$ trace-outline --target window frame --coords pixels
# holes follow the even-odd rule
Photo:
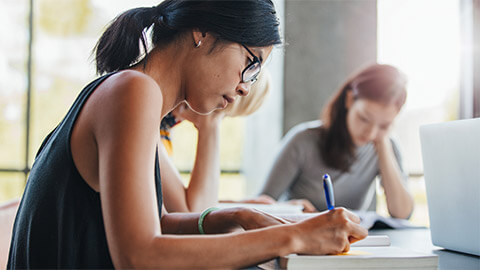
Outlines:
[[[33,5],[33,0],[28,0],[28,29],[27,52],[26,75],[26,108],[25,106],[26,113],[24,125],[25,135],[25,151],[24,164],[23,168],[12,168],[0,167],[0,173],[24,173],[26,183],[29,173],[31,169],[29,165],[30,155],[29,153],[30,149],[31,123],[31,119],[30,117],[31,111],[32,89],[32,63],[33,31],[33,18],[34,14]]]

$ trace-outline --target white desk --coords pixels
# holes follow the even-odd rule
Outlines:
[[[404,230],[373,230],[369,232],[370,235],[381,234],[390,236],[392,246],[396,246],[416,251],[427,253],[432,253],[438,255],[439,259],[439,269],[471,269],[480,270],[480,257],[452,251],[446,250],[440,247],[434,246],[431,241],[430,229],[406,229]]]

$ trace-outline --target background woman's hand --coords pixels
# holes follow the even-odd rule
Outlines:
[[[331,210],[292,225],[296,230],[300,245],[299,249],[301,254],[337,254],[349,251],[350,248],[350,244],[362,239],[368,235],[368,230],[360,226],[360,218],[351,212],[343,208],[337,208]]]
[[[381,148],[390,147],[391,147],[391,143],[388,131],[385,131],[380,134],[373,140],[373,144],[375,147],[378,152]]]

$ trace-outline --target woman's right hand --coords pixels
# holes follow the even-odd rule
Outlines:
[[[338,254],[346,252],[350,250],[350,244],[362,239],[368,235],[368,230],[360,226],[360,218],[351,212],[341,207],[319,214],[319,215],[291,225],[296,233],[294,239],[298,240],[297,243],[299,245],[297,253],[304,254]]]

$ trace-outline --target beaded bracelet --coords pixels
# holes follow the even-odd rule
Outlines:
[[[219,208],[215,207],[210,207],[202,212],[198,220],[198,229],[201,235],[202,234],[206,234],[203,227],[203,222],[207,214],[208,214],[213,211],[219,210]]]

